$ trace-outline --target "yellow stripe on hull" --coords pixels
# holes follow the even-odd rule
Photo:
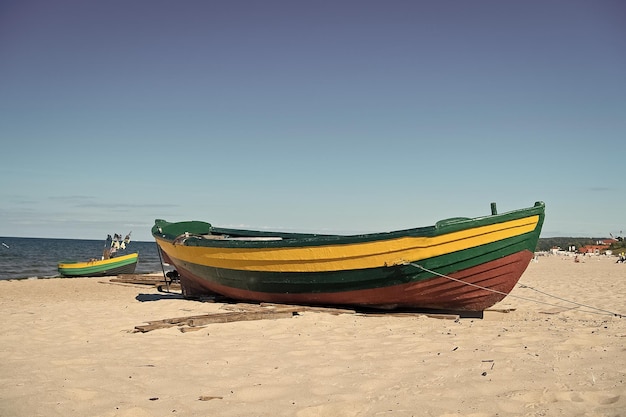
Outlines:
[[[199,247],[175,245],[157,237],[160,246],[170,257],[194,264],[219,268],[249,271],[280,272],[322,272],[374,268],[401,264],[408,261],[413,262],[476,247],[531,232],[536,228],[540,217],[536,215],[491,225],[477,227],[433,237],[408,237],[372,242],[301,247],[246,248]]]
[[[110,265],[114,265],[123,261],[138,258],[138,253],[132,254],[116,257],[105,260],[96,259],[94,260],[83,262],[77,262],[59,263],[58,267],[69,271],[75,269],[80,269],[92,267],[97,265],[98,267],[103,266]]]

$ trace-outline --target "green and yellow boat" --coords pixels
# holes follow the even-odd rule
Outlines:
[[[467,311],[483,311],[503,299],[513,289],[533,257],[545,216],[545,203],[537,202],[531,207],[498,214],[495,203],[491,203],[491,215],[475,218],[453,218],[440,221],[433,226],[389,232],[345,236],[258,231],[220,228],[201,221],[170,222],[160,219],[155,220],[152,232],[164,261],[175,267],[179,275],[183,294],[188,297],[197,297],[216,293],[236,300],[293,304],[354,306],[384,308],[410,308]]]
[[[85,262],[65,261],[58,262],[58,271],[62,276],[69,277],[86,277],[113,276],[121,274],[130,274],[134,273],[138,260],[138,252],[106,259],[93,259]]]
[[[114,237],[108,235],[105,241],[102,255],[100,259],[96,258],[91,259],[85,262],[69,261],[64,261],[58,262],[58,271],[62,276],[69,277],[85,277],[112,276],[122,274],[130,274],[134,273],[138,260],[138,253],[131,253],[122,255],[119,253],[126,253],[127,246],[131,243],[131,231],[123,240],[121,234],[115,234]]]

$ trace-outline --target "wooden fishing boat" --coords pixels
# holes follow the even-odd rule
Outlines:
[[[545,217],[545,204],[538,201],[531,207],[498,214],[495,203],[491,204],[491,215],[475,218],[453,218],[440,221],[433,226],[389,232],[345,236],[240,230],[214,227],[209,223],[198,221],[171,223],[157,218],[151,231],[166,263],[174,266],[179,274],[183,294],[189,298],[217,293],[237,300],[310,305],[342,305],[385,308],[409,308],[465,311],[482,311],[503,299],[514,287],[532,259]]]
[[[138,252],[120,256],[107,259],[93,259],[85,262],[65,261],[58,262],[58,271],[62,276],[69,277],[83,277],[112,276],[122,274],[130,274],[134,273],[138,260]]]

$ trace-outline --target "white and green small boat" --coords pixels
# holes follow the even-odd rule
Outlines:
[[[134,273],[138,260],[138,252],[106,259],[93,259],[85,262],[71,261],[62,261],[58,263],[58,270],[61,275],[67,277],[85,277],[108,276],[113,276],[121,274],[130,274]]]
[[[138,253],[131,253],[123,255],[118,255],[119,250],[124,252],[130,242],[130,232],[123,240],[121,235],[116,234],[113,238],[109,234],[105,242],[102,256],[100,259],[94,258],[84,262],[78,261],[62,261],[58,263],[58,271],[62,276],[71,277],[83,277],[112,276],[122,274],[130,274],[134,273],[138,260]]]

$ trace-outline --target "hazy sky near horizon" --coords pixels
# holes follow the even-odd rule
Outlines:
[[[151,240],[150,229],[156,217],[171,221],[202,220],[221,226],[335,232],[382,231],[429,225],[445,217],[489,215],[491,201],[503,212],[545,201],[547,214],[542,236],[606,236],[626,230],[626,145],[626,3],[622,1],[533,0],[527,1],[207,1],[55,1],[1,0],[0,5],[0,236],[76,238],[97,239],[131,230],[136,240]]]

